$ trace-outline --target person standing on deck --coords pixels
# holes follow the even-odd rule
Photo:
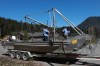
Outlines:
[[[67,28],[67,27],[62,30],[65,40],[66,39],[68,39],[68,36],[70,32]]]
[[[48,41],[49,39],[49,32],[48,27],[45,27],[43,30],[43,41]]]

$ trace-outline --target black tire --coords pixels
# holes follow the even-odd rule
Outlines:
[[[79,60],[75,59],[69,59],[68,63],[69,61],[69,64],[74,64]]]
[[[22,58],[22,54],[19,52],[16,53],[16,58],[20,60]]]
[[[89,64],[86,62],[82,62],[83,65]]]
[[[8,51],[6,53],[9,57],[11,52],[9,51]]]
[[[70,60],[69,64],[75,64],[76,62],[75,61],[71,62]]]
[[[28,53],[24,52],[22,55],[22,59],[26,61],[29,60],[29,56]]]
[[[16,53],[12,51],[11,53],[10,51],[10,57],[14,59],[15,57],[16,59]]]

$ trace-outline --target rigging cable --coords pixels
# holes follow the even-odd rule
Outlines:
[[[51,20],[51,14],[49,10],[48,12],[50,19],[50,24],[51,22],[50,27],[52,27],[52,21],[51,23],[52,18]]]
[[[80,29],[75,26],[71,21],[68,20],[62,13],[60,13],[57,9],[54,9],[78,34],[81,35],[81,33],[84,34]],[[79,31],[81,31],[79,32]],[[79,30],[79,31],[78,31]],[[81,33],[80,33],[81,32]]]
[[[38,15],[49,12],[52,10],[48,10],[46,11],[40,12],[38,13],[26,15],[29,16],[34,16]]]

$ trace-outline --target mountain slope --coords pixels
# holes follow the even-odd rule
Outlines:
[[[79,25],[78,26],[79,28],[87,33],[88,33],[88,29],[92,27],[94,27],[95,33],[96,36],[100,37],[100,16],[96,17],[98,16],[93,16],[95,17],[89,17],[85,20]]]
[[[81,29],[88,29],[90,27],[95,26],[96,28],[100,28],[100,16],[96,17],[96,16],[92,17],[89,17],[79,25],[77,26]]]

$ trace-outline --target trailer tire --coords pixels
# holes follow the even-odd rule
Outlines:
[[[26,61],[29,60],[29,56],[28,53],[24,52],[22,55],[22,59]]]
[[[16,53],[12,51],[11,53],[10,51],[10,57],[14,59],[15,57],[16,59]]]
[[[9,57],[11,52],[9,51],[8,51],[6,53]]]
[[[20,60],[22,58],[22,54],[19,52],[16,53],[16,58]]]
[[[79,60],[75,59],[69,59],[68,63],[69,61],[69,64],[74,64]]]
[[[70,64],[75,64],[75,61],[71,62],[68,63]]]

